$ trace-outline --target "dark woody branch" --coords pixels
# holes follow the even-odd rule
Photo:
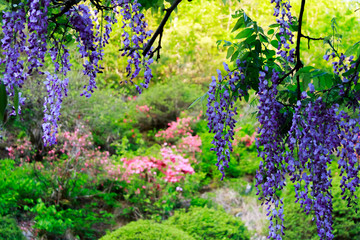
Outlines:
[[[175,0],[173,4],[172,4],[170,8],[163,10],[167,12],[166,13],[160,24],[152,37],[149,41],[147,45],[146,45],[142,54],[145,56],[147,55],[158,36],[160,36],[158,50],[159,51],[161,47],[161,39],[160,41],[163,31],[164,27],[170,16],[173,11],[175,10],[182,0]]]

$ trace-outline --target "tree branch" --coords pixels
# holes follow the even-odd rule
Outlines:
[[[143,52],[143,56],[146,56],[152,46],[159,35],[162,35],[163,29],[171,14],[182,0],[176,0],[169,9],[165,9],[166,13],[160,24],[154,34],[145,47]],[[161,45],[160,41],[159,43],[159,47]]]
[[[301,37],[305,38],[309,40],[323,40],[325,39],[321,37],[317,38],[313,38],[309,36],[303,35],[301,32]]]
[[[297,71],[304,66],[303,65],[300,58],[300,47],[302,34],[301,29],[302,31],[303,12],[304,14],[306,0],[302,0],[301,2],[301,6],[299,16],[299,22],[296,47],[296,53],[295,51],[296,57],[296,65],[295,67],[296,71]],[[297,96],[298,100],[301,100],[301,96],[300,81],[299,76],[297,76]]]
[[[299,19],[298,32],[297,37],[295,54],[296,56],[296,64],[294,68],[290,70],[290,71],[278,80],[278,84],[280,84],[284,81],[283,80],[294,72],[296,72],[302,68],[303,66],[303,65],[300,58],[300,51],[301,37],[305,36],[301,33],[302,25],[303,15],[305,8],[305,1],[307,0],[302,0],[301,7],[299,15]],[[298,93],[299,91],[300,85],[299,83],[298,85]],[[299,80],[298,79],[298,84],[299,82]]]
[[[300,57],[300,46],[301,40],[300,42],[302,35],[301,31],[302,29],[302,25],[303,15],[305,7],[305,0],[302,0],[301,5],[300,13],[299,14],[299,19],[298,32],[297,37],[296,50],[295,52],[297,64],[300,62],[301,62]]]

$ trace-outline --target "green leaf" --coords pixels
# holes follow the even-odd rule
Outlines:
[[[255,35],[253,35],[249,37],[245,40],[246,43],[251,45],[256,39],[257,36]]]
[[[247,28],[245,29],[238,34],[235,38],[235,39],[239,39],[246,38],[250,36],[251,36],[251,35],[254,31],[255,30],[251,28]]]
[[[278,48],[279,44],[278,46],[278,41],[277,40],[273,40],[269,43],[275,48]]]
[[[196,99],[188,108],[189,110],[191,108],[200,102],[202,103],[204,100],[208,95],[206,92],[204,95]]]
[[[229,58],[232,56],[235,50],[234,47],[229,47],[228,49],[226,58],[228,59]]]
[[[233,55],[232,55],[230,60],[231,62],[235,61],[238,57],[240,52],[238,49],[237,51],[235,51]]]
[[[249,94],[245,94],[244,97],[245,101],[248,102],[249,100]]]
[[[268,38],[264,35],[263,34],[259,34],[259,39],[260,37],[261,42],[268,43],[269,42]]]
[[[232,45],[232,43],[228,41],[224,40],[224,44],[223,47],[226,47]]]
[[[345,55],[347,56],[356,55],[357,57],[360,47],[359,49],[360,45],[360,41],[356,42],[356,43],[346,50]]]
[[[279,24],[273,24],[269,25],[269,28],[274,28],[279,27]]]
[[[243,17],[240,17],[236,23],[234,27],[231,32],[234,32],[239,29],[245,26],[244,20]]]
[[[267,33],[268,35],[272,35],[274,33],[274,29],[270,29]]]
[[[4,84],[2,82],[0,85],[0,121],[1,123],[4,119],[5,111],[8,103],[8,99],[6,91],[6,88]]]
[[[307,66],[302,68],[295,74],[295,76],[305,73],[310,73],[311,70],[315,69],[315,68],[311,66]]]

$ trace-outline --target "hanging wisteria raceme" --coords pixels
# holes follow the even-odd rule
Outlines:
[[[144,15],[140,11],[140,4],[135,0],[112,0],[110,5],[94,10],[84,4],[75,4],[65,11],[54,15],[67,18],[58,23],[56,18],[50,18],[48,9],[53,7],[51,0],[29,0],[26,6],[22,3],[16,4],[3,14],[3,32],[4,36],[2,39],[3,57],[0,62],[4,69],[3,76],[0,83],[5,85],[8,96],[14,98],[14,105],[23,104],[25,99],[18,90],[24,83],[28,76],[36,72],[46,75],[45,85],[48,95],[45,99],[44,106],[45,117],[43,126],[44,134],[43,138],[46,146],[56,143],[56,136],[62,100],[67,94],[68,79],[67,74],[71,67],[69,60],[69,51],[65,46],[64,38],[69,28],[74,30],[74,35],[78,45],[80,55],[84,60],[84,74],[89,77],[89,82],[84,87],[82,94],[89,98],[96,87],[96,78],[102,68],[100,62],[103,58],[105,45],[109,42],[112,25],[117,23],[116,15],[121,14],[124,32],[123,41],[125,48],[124,55],[129,56],[129,64],[126,69],[131,82],[143,69],[145,81],[135,88],[141,93],[143,88],[147,88],[152,77],[150,66],[153,61],[149,56],[151,51],[144,57],[139,53],[147,43],[147,39],[152,32],[146,30],[147,26]],[[42,73],[41,68],[48,54],[54,65],[54,72]],[[9,115],[15,115],[17,110],[20,114],[21,107],[10,106],[12,110]],[[54,34],[55,30],[61,31],[62,39],[56,39]],[[51,34],[49,34],[49,22],[55,23],[55,29],[51,29]],[[24,34],[28,28],[29,35]],[[18,93],[16,101],[14,97]],[[26,58],[28,63],[24,64]]]
[[[283,223],[284,219],[283,210],[283,202],[277,194],[276,191],[284,188],[285,184],[285,177],[286,171],[284,153],[285,155],[285,148],[282,137],[280,133],[280,124],[281,115],[280,110],[284,107],[276,100],[277,90],[277,82],[280,75],[274,70],[268,74],[268,67],[265,67],[264,71],[260,71],[259,82],[259,103],[258,110],[259,108],[258,120],[261,125],[258,132],[259,133],[259,137],[256,142],[258,148],[259,154],[258,156],[264,160],[260,162],[259,169],[256,174],[256,186],[258,191],[259,199],[268,204],[267,209],[270,222],[269,229],[269,238],[280,239],[284,232],[284,228]],[[271,75],[270,81],[266,80],[266,75]]]
[[[360,115],[352,119],[347,112],[341,111],[338,113],[339,117],[339,125],[341,129],[339,134],[341,142],[341,147],[337,151],[337,155],[340,156],[338,163],[341,173],[342,178],[340,184],[342,191],[343,199],[348,201],[348,207],[353,207],[354,205],[357,212],[358,198],[355,194],[356,189],[360,186],[360,178],[359,174],[360,170],[360,164],[358,159],[360,155],[360,144],[359,142],[360,132],[359,128],[360,124]],[[353,63],[349,66],[348,62],[353,62],[353,56],[347,58],[342,52],[338,59],[340,60],[332,62],[334,73],[338,75],[342,79],[342,83],[339,87],[340,89],[339,94],[344,97],[344,84],[351,83],[357,84],[359,77],[356,71],[348,76],[344,76],[349,71],[356,67],[356,63]],[[346,106],[354,111],[358,105],[350,102]],[[324,56],[324,59],[328,61],[330,57],[335,58],[336,54],[332,53]],[[360,101],[360,95],[356,98]],[[357,90],[350,90],[354,93]]]
[[[293,39],[294,35],[290,29],[290,25],[292,24],[293,18],[291,14],[291,8],[290,1],[275,0],[271,0],[271,3],[275,3],[274,14],[272,14],[278,18],[276,20],[279,25],[279,33],[280,39],[277,53],[283,57],[286,60],[291,63],[295,62],[294,61],[295,54],[295,50],[293,47],[290,51],[290,47],[289,43],[294,44]],[[283,47],[284,49],[281,48]]]
[[[236,101],[241,99],[247,92],[237,86],[242,83],[245,77],[244,74],[244,65],[247,62],[243,62],[241,67],[239,62],[237,71],[232,72],[226,63],[224,63],[224,68],[227,73],[224,77],[219,69],[218,72],[218,77],[212,77],[212,81],[208,93],[207,113],[208,119],[208,126],[211,132],[215,133],[214,139],[212,143],[215,147],[211,149],[211,150],[216,152],[218,161],[216,165],[222,174],[222,180],[225,175],[225,167],[229,167],[230,157],[230,153],[233,149],[231,141],[234,139],[234,129],[236,121],[234,117],[237,115],[237,108],[233,106]]]
[[[62,104],[63,98],[67,96],[69,78],[65,78],[64,80],[59,79],[58,74],[52,74],[48,72],[44,72],[47,77],[44,83],[45,84],[48,95],[45,99],[44,104],[44,122],[42,126],[44,134],[43,138],[45,146],[52,145],[57,143],[58,123],[60,119],[60,112]]]
[[[25,26],[26,18],[26,14],[24,9],[20,8],[15,11],[11,12],[5,12],[3,15],[3,32],[4,36],[2,40],[1,40],[4,53],[3,52],[4,57],[0,60],[0,64],[5,66],[5,68],[1,82],[5,85],[8,96],[14,99],[16,94],[18,94],[19,105],[24,105],[25,98],[21,97],[21,93],[17,89],[21,88],[28,75],[24,68],[24,61],[20,59],[21,53],[28,50],[27,46],[25,45],[26,41]],[[21,107],[19,106],[17,110],[14,106],[10,106],[12,110],[9,115],[21,114]],[[18,5],[23,6],[22,2]]]
[[[48,19],[47,15],[50,2],[49,0],[33,0],[29,2],[29,18],[28,23],[29,35],[28,44],[29,42],[28,53],[27,51],[29,65],[28,68],[28,73],[31,74],[35,70],[43,66],[43,64],[45,61],[45,57],[47,50],[47,42],[46,42],[48,23]]]
[[[340,143],[339,134],[340,132],[338,126],[339,122],[339,118],[337,114],[337,106],[335,105],[328,109],[320,96],[315,102],[309,102],[300,114],[301,104],[299,100],[297,104],[297,110],[290,133],[292,144],[295,138],[298,144],[298,158],[295,164],[290,167],[292,176],[291,180],[295,183],[296,200],[307,214],[314,213],[316,217],[316,221],[318,229],[318,233],[321,239],[331,239],[335,236],[332,233],[332,195],[330,194],[331,182],[331,172],[328,168],[332,160],[331,156],[338,147]],[[302,93],[303,98],[306,98],[306,93]]]
[[[45,72],[46,78],[44,82],[47,91],[47,95],[44,102],[44,122],[42,126],[44,134],[43,136],[44,146],[52,145],[57,143],[56,136],[58,132],[58,122],[60,119],[60,112],[63,100],[67,96],[68,90],[69,78],[65,77],[70,70],[71,66],[69,57],[70,55],[68,50],[65,45],[61,45],[61,48],[54,47],[49,50],[50,55],[55,67],[55,73]],[[59,57],[59,53],[62,53],[59,63],[58,61]],[[60,45],[55,43],[54,46]]]
[[[359,135],[360,131],[359,127],[360,123],[360,116],[354,119],[350,117],[347,113],[342,111],[338,114],[341,119],[340,125],[342,128],[340,135],[342,148],[338,150],[338,154],[340,158],[338,162],[339,167],[341,170],[341,174],[342,178],[340,183],[340,187],[342,190],[343,199],[348,201],[348,207],[355,207],[356,213],[358,209],[358,198],[355,194],[356,189],[360,187],[360,178],[359,174],[360,170],[360,165],[359,161],[360,151]]]
[[[69,21],[78,33],[77,42],[78,42],[79,52],[81,55],[81,57],[85,59],[85,63],[83,65],[84,68],[83,73],[89,77],[89,84],[84,86],[84,92],[80,95],[85,95],[86,97],[90,97],[96,87],[95,79],[99,71],[99,62],[102,58],[102,54],[103,54],[95,43],[94,24],[93,25],[92,15],[88,6],[81,4],[72,9],[67,13],[69,16]]]
[[[128,63],[126,69],[127,75],[128,73],[130,83],[133,83],[133,81],[139,74],[142,68],[145,70],[144,75],[145,81],[136,86],[136,88],[141,95],[143,89],[148,88],[150,81],[153,76],[151,71],[150,66],[153,62],[153,59],[149,57],[151,54],[152,48],[143,58],[139,50],[143,50],[148,41],[147,40],[151,35],[153,31],[146,31],[147,25],[144,14],[140,12],[140,5],[137,0],[135,0],[130,4],[131,1],[127,0],[118,0],[118,4],[122,4],[122,8],[120,12],[123,18],[122,22],[123,34],[122,33],[124,47],[122,49],[123,51],[122,56],[129,56]],[[131,36],[126,29],[131,28]],[[127,83],[127,80],[124,81]]]
[[[1,41],[2,42],[3,54],[4,56],[1,60],[1,64],[6,66],[1,81],[6,86],[9,96],[14,96],[14,88],[21,88],[24,82],[27,77],[27,73],[24,69],[24,61],[20,59],[20,54],[28,49],[26,45],[26,37],[25,30],[26,14],[24,8],[20,8],[15,11],[11,12],[5,12],[3,15],[3,32],[4,36]]]

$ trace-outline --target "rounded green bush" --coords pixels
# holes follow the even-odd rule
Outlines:
[[[250,239],[248,232],[243,222],[239,219],[226,213],[225,211],[216,210],[208,208],[196,207],[191,207],[188,212],[180,211],[175,212],[174,216],[170,217],[165,223],[171,226],[175,226],[183,230],[192,236],[196,239],[207,240],[213,239],[215,240],[228,239],[245,240]]]
[[[132,222],[123,227],[120,228],[104,236],[99,240],[160,240],[158,239],[165,240],[193,240],[195,239],[183,231],[175,227],[167,225],[156,223],[152,221],[148,220],[140,220],[138,221]]]
[[[25,238],[20,229],[17,225],[15,220],[9,217],[0,217],[0,239],[5,240],[11,240],[15,239],[17,240],[21,240],[25,239]]]

